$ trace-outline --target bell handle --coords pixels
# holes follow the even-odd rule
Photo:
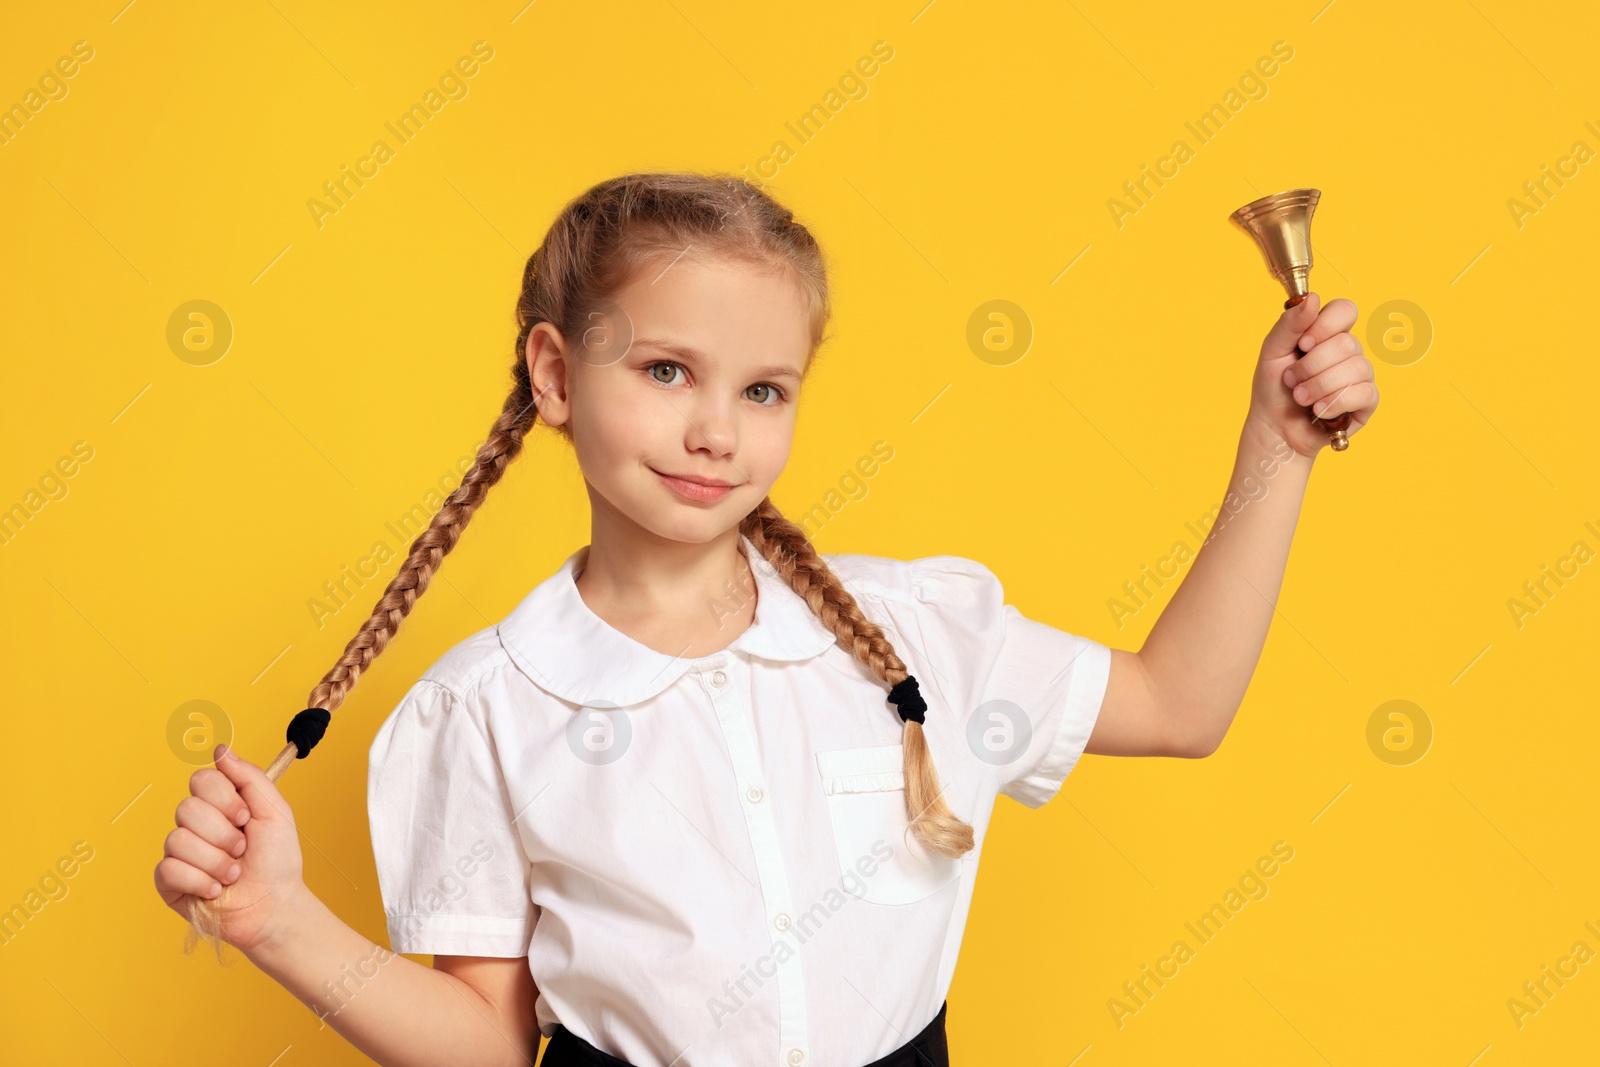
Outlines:
[[[1346,411],[1329,420],[1323,420],[1313,415],[1311,421],[1323,424],[1329,436],[1331,448],[1337,452],[1345,451],[1349,445],[1347,431],[1351,418],[1351,412]],[[1287,310],[1301,304],[1309,294],[1297,294],[1290,297],[1284,304],[1284,309]],[[1305,354],[1296,347],[1295,354],[1297,359],[1302,358]],[[1307,405],[1306,410],[1310,413],[1312,408]]]

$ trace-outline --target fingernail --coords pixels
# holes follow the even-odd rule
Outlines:
[[[214,898],[220,895],[221,887],[219,883],[213,882],[207,893],[207,896]]]
[[[240,866],[237,864],[233,864],[227,875],[226,880],[231,883],[238,878],[240,871]]]
[[[1292,386],[1294,383],[1294,374],[1292,368],[1286,368],[1282,378],[1285,385]]]
[[[233,821],[239,826],[245,825],[250,816],[248,809],[241,808],[236,814]]]
[[[1308,334],[1299,339],[1298,346],[1303,350],[1309,350],[1312,346],[1313,339]]]
[[[1297,402],[1304,403],[1306,399],[1306,390],[1303,386],[1295,388],[1293,395]]]
[[[224,743],[218,745],[214,752],[214,760],[219,762],[230,753],[228,746]]]
[[[245,839],[241,838],[230,850],[230,854],[237,858],[243,854],[247,847],[247,843]]]

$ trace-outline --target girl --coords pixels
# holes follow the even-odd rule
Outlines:
[[[1353,433],[1377,406],[1371,368],[1349,333],[1357,309],[1311,298],[1280,316],[1265,339],[1223,515],[1141,651],[1124,652],[1019,616],[985,566],[959,557],[821,556],[767,496],[790,455],[799,391],[830,314],[823,258],[810,233],[763,191],[730,175],[633,174],[600,183],[568,204],[525,267],[512,387],[472,469],[417,540],[374,611],[289,729],[290,744],[267,772],[219,745],[215,767],[196,772],[154,876],[165,903],[230,942],[380,1064],[530,1064],[546,1036],[545,1065],[945,1066],[945,1006],[992,806],[1000,792],[1034,808],[1052,798],[1082,753],[1200,757],[1217,747],[1244,693],[1267,633],[1310,466],[1328,436],[1306,416],[1353,412]],[[380,728],[370,750],[369,811],[391,953],[340,922],[304,884],[292,810],[272,780],[317,741],[327,720],[396,631],[538,418],[571,441],[592,501],[591,539],[502,620],[453,646],[424,673]],[[431,969],[393,953],[434,954]]]

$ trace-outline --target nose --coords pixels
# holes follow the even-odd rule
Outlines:
[[[734,414],[724,405],[715,402],[693,406],[684,412],[688,421],[685,433],[685,446],[691,451],[703,451],[719,459],[730,458],[737,452],[738,434]]]

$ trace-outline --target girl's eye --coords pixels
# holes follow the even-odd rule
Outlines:
[[[673,383],[668,378],[665,382],[660,378],[656,378],[656,369],[660,366],[669,366],[669,368],[677,368],[677,370],[683,370],[682,366],[678,366],[677,363],[673,363],[668,360],[661,360],[661,362],[653,363],[645,368],[645,373],[650,374],[650,378],[660,386],[669,386]]]
[[[758,383],[749,387],[746,391],[746,396],[759,404],[768,405],[779,403],[783,398],[783,392],[776,387],[768,383]]]
[[[672,386],[674,374],[684,369],[682,363],[675,363],[670,360],[657,360],[645,367],[645,373],[650,375],[650,380],[661,386]],[[788,393],[769,382],[758,382],[749,389],[765,389],[771,400],[757,400],[756,404],[767,408],[775,408],[790,397]],[[667,370],[667,378],[661,378],[657,372],[663,365]]]

